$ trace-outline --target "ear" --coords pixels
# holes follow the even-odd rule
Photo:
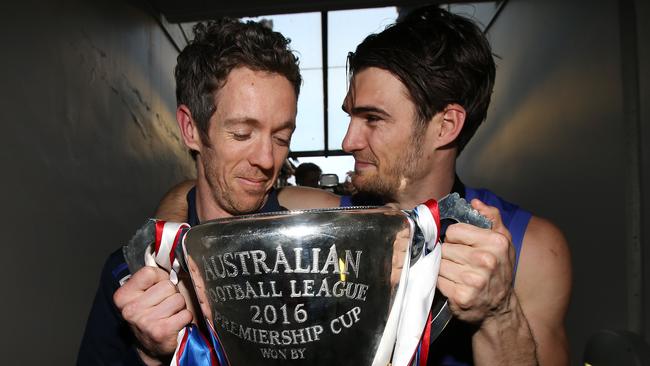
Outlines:
[[[437,135],[438,146],[445,146],[454,142],[462,130],[465,121],[466,113],[465,109],[458,104],[448,104],[441,113],[442,117],[439,128],[437,130],[438,137]]]
[[[186,146],[191,150],[195,151],[200,152],[202,146],[200,138],[199,131],[194,121],[190,109],[185,105],[179,105],[176,112],[176,116],[177,122],[179,126],[181,136]]]

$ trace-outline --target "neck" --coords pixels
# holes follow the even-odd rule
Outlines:
[[[203,222],[220,218],[233,216],[231,214],[222,209],[217,205],[215,204],[215,200],[212,195],[210,187],[205,179],[197,179],[196,190],[196,204],[197,214],[200,222]]]
[[[394,200],[401,209],[412,209],[418,205],[432,198],[438,200],[451,192],[455,178],[455,149],[451,149],[452,156],[446,152],[436,158],[435,164],[430,164],[426,171],[409,181],[404,181],[405,188],[399,191]]]

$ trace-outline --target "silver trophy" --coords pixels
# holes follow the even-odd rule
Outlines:
[[[383,207],[353,207],[347,208],[283,212],[242,216],[215,220],[191,228],[184,238],[184,264],[190,273],[207,326],[216,332],[220,350],[224,353],[230,365],[368,365],[377,364],[376,357],[395,297],[405,257],[408,252],[410,266],[415,265],[425,247],[425,241],[412,212]],[[487,229],[491,223],[475,211],[456,193],[439,200],[440,221],[467,222]],[[433,300],[430,340],[434,340],[444,328],[451,316],[445,297],[437,293]],[[125,256],[133,272],[141,266],[139,246],[132,243],[142,240],[136,237],[125,249]],[[146,228],[139,235],[151,235]]]

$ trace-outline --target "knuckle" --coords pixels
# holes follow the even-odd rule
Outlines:
[[[504,235],[500,234],[494,236],[493,243],[494,248],[501,253],[507,253],[508,250],[510,246],[510,242],[508,238]]]
[[[154,267],[148,266],[144,266],[135,274],[140,276],[141,277],[148,278],[157,276],[156,275],[156,271]]]
[[[113,301],[117,308],[120,309],[124,307],[125,300],[125,296],[126,297],[124,288],[119,288],[113,295]]]
[[[122,309],[122,317],[126,320],[130,322],[133,322],[136,318],[139,312],[139,307],[137,303],[138,302],[133,302],[126,304]]]
[[[479,289],[485,287],[487,281],[485,277],[475,273],[471,272],[464,272],[462,275],[462,279],[465,284],[471,287]]]
[[[165,281],[161,281],[161,285],[159,286],[162,286],[165,292],[165,293],[169,294],[178,293],[178,288],[169,280],[163,280]]]
[[[471,291],[465,288],[461,288],[456,292],[455,301],[456,304],[460,309],[465,310],[471,307]]]
[[[178,292],[171,296],[170,295],[170,299],[171,303],[175,308],[180,309],[184,308],[186,306],[186,302],[184,296]]]
[[[478,264],[478,265],[491,271],[495,269],[497,265],[497,260],[496,256],[489,252],[485,251],[480,251],[474,254],[475,259]]]
[[[183,309],[179,314],[180,314],[180,319],[182,323],[187,324],[191,322],[193,318],[193,316],[191,312],[187,309]]]
[[[165,327],[160,323],[162,322],[157,322],[159,323],[153,325],[150,330],[150,335],[151,339],[155,341],[157,343],[163,343],[166,339],[167,333]]]
[[[457,223],[453,223],[447,227],[445,234],[445,239],[450,239],[454,238],[457,234],[459,224]],[[443,251],[445,247],[443,245]]]

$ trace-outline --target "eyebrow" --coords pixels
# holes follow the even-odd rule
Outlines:
[[[256,125],[259,124],[259,121],[255,119],[246,117],[241,117],[243,118],[234,118],[228,119],[224,121],[224,125],[225,127],[229,127],[240,124],[252,125]]]
[[[351,109],[351,111],[348,111],[345,105],[346,104],[342,105],[342,109],[343,111],[352,115],[355,115],[367,113],[374,113],[382,115],[385,117],[390,117],[390,114],[384,110],[378,107],[372,106],[356,106]]]
[[[235,118],[229,119],[224,121],[224,127],[227,128],[240,124],[244,124],[249,126],[254,127],[262,125],[260,121],[256,119],[247,117],[240,118]],[[292,131],[295,130],[296,125],[295,121],[287,120],[280,126],[275,130],[291,129]]]

